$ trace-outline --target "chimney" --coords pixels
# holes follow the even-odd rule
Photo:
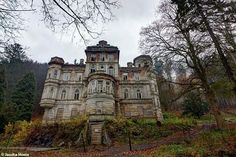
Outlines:
[[[84,59],[80,59],[80,64],[84,64]]]
[[[133,63],[132,62],[128,62],[127,65],[127,67],[132,67]]]

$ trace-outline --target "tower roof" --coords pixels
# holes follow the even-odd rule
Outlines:
[[[119,51],[118,47],[114,46],[111,46],[111,45],[106,42],[108,41],[102,40],[96,45],[92,46],[88,46],[85,51],[86,52],[119,52]]]

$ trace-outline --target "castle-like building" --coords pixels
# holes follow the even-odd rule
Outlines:
[[[109,45],[106,41],[102,40],[96,46],[88,46],[85,51],[86,55],[86,62],[81,58],[80,63],[70,64],[66,64],[62,58],[58,57],[52,57],[49,63],[48,71],[40,104],[44,109],[43,121],[47,122],[52,121],[57,121],[69,119],[78,115],[87,115],[90,121],[95,122],[102,121],[107,118],[111,118],[117,115],[122,115],[126,117],[155,117],[162,121],[162,114],[158,94],[158,88],[156,82],[156,76],[152,70],[153,65],[151,56],[145,55],[141,55],[135,58],[132,62],[128,62],[126,67],[119,67],[119,55],[120,51],[117,47]]]

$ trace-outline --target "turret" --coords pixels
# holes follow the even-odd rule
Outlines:
[[[52,57],[49,63],[48,62],[49,66],[46,79],[45,82],[44,88],[41,101],[40,104],[41,107],[50,108],[52,108],[55,104],[55,102],[57,94],[60,76],[61,72],[61,68],[64,63],[64,61],[62,58],[58,57]]]
[[[85,77],[86,77],[90,76],[88,75],[97,71],[102,71],[107,74],[111,75],[115,77],[118,77],[119,58],[119,49],[115,46],[111,46],[111,45],[107,43],[107,41],[102,40],[96,45],[92,46],[88,46],[85,51],[86,55],[86,64]]]
[[[151,67],[153,65],[152,58],[148,55],[141,55],[137,57],[136,57],[133,62],[134,62],[135,67]]]

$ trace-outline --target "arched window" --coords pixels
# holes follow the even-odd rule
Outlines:
[[[124,94],[124,99],[127,99],[128,97],[128,89],[125,89]]]
[[[90,70],[92,70],[89,72],[94,73],[96,71],[95,66],[93,64]]]
[[[142,97],[141,91],[138,89],[137,92],[137,99],[141,99]]]
[[[49,98],[53,98],[54,90],[53,86],[52,88],[51,86],[49,93]]]
[[[114,76],[114,69],[111,65],[108,70],[108,74]]]
[[[64,89],[61,94],[61,99],[65,99],[66,97],[66,90]]]
[[[75,91],[74,98],[75,100],[79,100],[79,90],[77,88]]]

